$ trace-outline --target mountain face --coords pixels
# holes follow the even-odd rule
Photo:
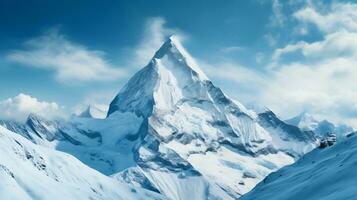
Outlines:
[[[287,120],[286,119],[286,123],[296,126],[303,130],[308,131],[312,131],[316,133],[319,137],[324,137],[329,133],[334,133],[336,134],[338,138],[342,138],[347,134],[353,132],[353,129],[349,126],[342,124],[340,124],[336,125],[326,120],[324,120],[320,121],[314,118],[311,114],[305,112],[291,119]]]
[[[70,155],[34,144],[21,136],[10,131],[1,126],[0,127],[0,199],[14,199],[29,200],[40,199],[47,200],[60,199],[81,200],[96,199],[100,200],[139,199],[166,199],[159,194],[124,184],[114,180],[88,167]]]
[[[340,142],[332,146],[322,149],[318,148],[305,155],[295,163],[289,166],[283,168],[269,175],[250,192],[239,199],[246,200],[287,200],[298,200],[302,199],[309,200],[321,199],[328,200],[342,199],[351,200],[356,198],[357,192],[356,188],[357,182],[357,176],[355,171],[357,160],[357,134],[352,134],[349,138],[345,138]]]
[[[100,172],[113,180],[157,193],[171,199],[235,199],[249,191],[270,173],[294,161],[317,146],[317,140],[313,132],[302,130],[281,120],[271,111],[267,110],[260,114],[247,109],[240,103],[230,98],[212,83],[178,41],[172,36],[162,46],[147,65],[133,76],[112,101],[106,119],[97,119],[90,116],[91,111],[85,112],[83,116],[75,117],[66,122],[50,121],[31,115],[25,124],[6,121],[0,121],[3,126],[21,135],[39,146],[43,146],[52,150],[62,151],[72,155],[88,166]]]
[[[231,99],[212,83],[175,38],[170,38],[157,52],[149,64],[132,77],[111,103],[109,108],[108,117],[116,113],[133,113],[144,120],[141,127],[135,136],[130,136],[138,142],[135,151],[135,161],[138,165],[134,168],[120,173],[115,176],[139,184],[150,182],[149,187],[153,187],[170,198],[177,199],[187,199],[183,195],[190,194],[192,189],[186,186],[193,181],[202,188],[196,191],[208,191],[209,195],[214,194],[223,199],[228,198],[217,194],[225,194],[232,198],[236,198],[248,191],[268,174],[282,166],[291,163],[298,157],[312,149],[316,144],[316,138],[308,133],[301,131],[297,128],[286,124],[280,120],[272,113],[259,115],[246,109],[242,104]],[[206,194],[202,193],[201,198]],[[230,173],[230,177],[225,176]]]
[[[279,143],[280,148],[286,152],[291,154],[295,157],[298,157],[306,153],[313,148],[316,144],[316,136],[314,132],[307,130],[302,130],[295,126],[286,123],[280,120],[272,111],[268,110],[258,114],[258,122],[261,126],[270,131],[274,136],[273,140]]]

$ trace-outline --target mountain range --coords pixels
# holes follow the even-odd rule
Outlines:
[[[330,133],[334,133],[340,138],[342,138],[353,131],[352,127],[349,126],[344,124],[339,124],[335,125],[335,124],[325,119],[326,120],[318,120],[312,115],[306,112],[304,112],[299,115],[290,119],[285,121],[287,123],[298,127],[303,130],[309,131],[313,131],[315,133],[319,136],[322,137],[326,136],[326,134]]]
[[[229,97],[207,77],[194,60],[175,37],[170,37],[160,48],[146,66],[136,73],[118,93],[110,104],[108,112],[103,117],[103,110],[90,107],[78,116],[73,116],[68,120],[46,120],[34,114],[30,115],[25,123],[0,120],[0,140],[1,146],[0,175],[4,181],[0,183],[0,199],[156,199],[171,199],[175,200],[188,199],[202,200],[207,199],[237,199],[254,188],[259,183],[258,187],[262,187],[260,181],[274,179],[267,175],[299,160],[296,165],[302,162],[301,157],[319,145],[320,132],[316,132],[322,123],[302,117],[284,121],[268,109],[258,113],[248,109],[239,102]]]

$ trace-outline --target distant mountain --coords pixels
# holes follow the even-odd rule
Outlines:
[[[0,121],[3,126],[25,137],[37,145],[71,154],[88,166],[118,181],[160,194],[170,199],[193,199],[197,200],[216,199],[235,199],[249,191],[270,173],[286,165],[291,164],[318,145],[318,141],[313,132],[302,130],[281,120],[271,111],[267,109],[260,113],[249,110],[240,103],[230,98],[219,88],[212,83],[174,36],[170,37],[162,46],[147,65],[133,76],[112,101],[106,119],[99,119],[94,116],[94,109],[90,107],[78,117],[74,116],[68,121],[49,121],[34,115],[30,115],[25,125],[9,121]]]
[[[348,200],[356,199],[357,193],[356,187],[357,183],[357,174],[355,170],[357,161],[357,134],[352,134],[349,138],[345,138],[340,142],[330,147],[323,149],[316,149],[302,157],[302,158],[292,165],[285,167],[269,175],[250,192],[243,196],[240,200],[287,200],[285,199],[294,200],[317,200],[315,199],[332,200],[341,199]]]
[[[296,141],[304,142],[309,140],[314,146],[317,139],[315,133],[311,131],[307,130],[303,130],[295,126],[288,124],[281,120],[270,110],[266,110],[258,114],[258,123],[263,127],[273,133],[278,133],[278,137],[275,137],[272,139],[276,142],[280,143],[280,148],[284,149],[283,146],[285,146],[285,151],[288,153],[294,154],[294,157],[298,157],[304,154],[309,151],[312,147],[308,145],[295,145]],[[282,140],[279,142],[277,141]]]
[[[344,136],[349,133],[353,132],[353,128],[349,126],[344,124],[340,124],[336,125],[331,122],[324,120],[320,121],[314,118],[311,114],[305,112],[291,119],[287,120],[286,119],[286,123],[296,126],[303,130],[311,131],[315,132],[318,136],[322,137],[326,136],[327,133],[334,133],[340,138]]]
[[[79,117],[88,118],[93,118],[102,119],[106,118],[106,116],[108,111],[108,107],[105,105],[101,105],[98,104],[94,105],[90,105],[83,111],[78,115]]]

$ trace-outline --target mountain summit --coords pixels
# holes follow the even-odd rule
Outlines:
[[[187,52],[176,38],[171,36],[161,47],[155,54],[149,64],[133,76],[116,97],[110,105],[108,116],[117,110],[124,111],[133,111],[141,116],[148,116],[151,114],[153,104],[156,108],[169,110],[173,106],[180,100],[186,98],[196,98],[201,99],[203,94],[200,92],[205,81],[209,81],[207,77],[197,65],[192,57]]]

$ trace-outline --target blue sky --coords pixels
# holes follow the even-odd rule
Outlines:
[[[357,44],[357,16],[354,11],[357,7],[353,1],[254,0],[250,1],[187,1],[74,1],[0,1],[0,107],[7,107],[0,116],[9,118],[20,116],[24,113],[32,111],[28,102],[38,107],[38,111],[63,114],[77,110],[88,104],[108,104],[130,76],[146,64],[155,51],[168,35],[174,34],[180,37],[185,47],[197,60],[201,67],[216,84],[224,89],[227,94],[247,105],[263,105],[270,108],[284,118],[289,118],[303,111],[307,111],[321,118],[327,118],[333,121],[348,123],[355,126],[357,114],[357,89],[354,82],[357,76],[356,64]],[[13,116],[13,109],[17,115]]]

